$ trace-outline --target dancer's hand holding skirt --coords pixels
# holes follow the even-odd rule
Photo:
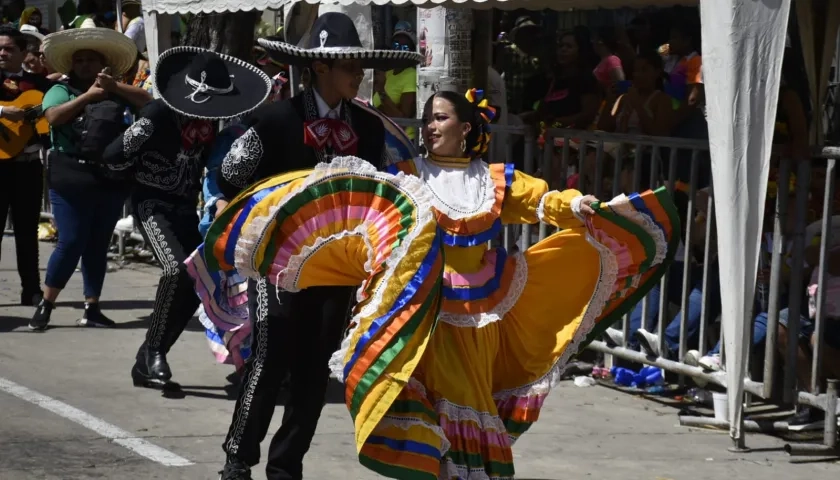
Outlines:
[[[371,469],[391,478],[514,478],[511,444],[535,422],[548,391],[557,383],[567,362],[587,341],[633,307],[659,279],[672,258],[679,225],[671,199],[664,190],[619,198],[607,203],[593,203],[595,214],[585,218],[575,215],[568,191],[545,195],[511,187],[501,219],[533,224],[532,216],[565,228],[520,254],[507,257],[511,271],[504,298],[510,306],[498,320],[480,327],[438,322],[442,296],[444,266],[442,232],[434,217],[432,193],[418,177],[381,173],[357,158],[344,157],[310,171],[295,172],[270,179],[247,189],[220,214],[190,265],[206,310],[225,303],[218,279],[235,271],[252,278],[265,277],[280,288],[292,291],[313,286],[359,285],[358,304],[343,344],[330,363],[334,375],[345,383],[345,401],[353,419],[360,462]]]

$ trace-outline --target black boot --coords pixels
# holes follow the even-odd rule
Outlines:
[[[46,299],[41,299],[31,320],[28,326],[30,330],[40,332],[46,329],[50,321],[51,313],[54,308],[54,304]]]
[[[228,457],[223,470],[220,473],[219,480],[252,480],[250,468],[244,463],[232,457]]]
[[[136,355],[136,363],[132,369],[131,374],[134,386],[150,388],[162,388],[168,385],[172,375],[166,359],[165,354],[161,351],[148,348],[145,341]]]

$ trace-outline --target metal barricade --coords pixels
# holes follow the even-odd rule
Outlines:
[[[706,189],[711,183],[708,141],[556,129],[547,130],[539,140],[524,127],[493,127],[498,142],[501,133],[524,138],[523,158],[520,167],[527,173],[539,175],[558,190],[572,186],[605,199],[625,191],[636,191],[665,186],[674,194],[677,190],[686,196],[680,208],[686,222],[682,237],[689,240],[679,259],[683,265],[681,277],[673,278],[667,271],[661,282],[658,304],[640,303],[642,326],[651,308],[655,309],[657,350],[668,353],[653,356],[630,348],[630,315],[625,316],[621,326],[621,341],[614,345],[604,341],[594,341],[589,347],[606,355],[608,361],[614,357],[633,362],[651,365],[676,374],[681,385],[690,377],[700,385],[712,385],[725,391],[727,380],[725,369],[713,371],[697,364],[696,359],[707,354],[712,340],[722,341],[721,334],[711,334],[721,307],[713,308],[708,299],[709,286],[720,281],[713,269],[715,217],[713,196]],[[789,342],[782,372],[778,372],[776,357],[779,346],[778,330],[783,292],[782,271],[790,264],[788,291],[804,293],[804,273],[805,235],[812,164],[808,161],[795,162],[775,156],[773,163],[778,165],[776,185],[787,186],[796,169],[796,191],[790,203],[783,187],[777,189],[772,228],[772,252],[769,256],[770,278],[765,292],[763,313],[767,316],[764,356],[754,355],[744,381],[745,391],[755,397],[780,403],[793,401],[825,411],[824,445],[787,445],[786,450],[792,454],[837,452],[836,380],[828,380],[826,391],[821,393],[819,379],[825,344],[825,292],[819,287],[810,385],[796,385],[797,342]],[[824,285],[831,240],[832,201],[834,197],[835,159],[840,157],[840,149],[823,148],[815,156],[826,174],[822,190],[824,198],[819,230],[828,234],[820,235],[818,285]],[[552,226],[521,225],[521,235],[517,235],[517,226],[506,225],[503,243],[506,248],[524,249],[554,232]],[[799,294],[790,296],[787,333],[789,338],[798,338],[800,329],[799,313],[808,311]],[[788,430],[786,422],[745,420],[745,431]],[[684,425],[729,426],[726,421],[685,416],[680,419]],[[696,316],[697,304],[691,301],[692,290],[700,292],[699,319],[695,327],[688,324],[690,307]],[[680,332],[666,341],[666,327],[679,312],[681,320],[671,328]],[[669,302],[667,293],[672,282],[678,282],[680,293],[674,302]],[[506,139],[506,159],[513,159],[512,140]],[[705,223],[694,223],[696,211],[703,211]],[[703,261],[697,266],[691,250],[698,251]],[[784,222],[789,217],[797,219],[791,231]],[[398,124],[415,126],[419,123],[399,119]],[[692,274],[693,268],[702,268],[702,275]],[[693,238],[701,238],[700,245],[692,245]],[[489,162],[504,161],[493,157],[492,149]],[[721,363],[726,352],[721,347]]]

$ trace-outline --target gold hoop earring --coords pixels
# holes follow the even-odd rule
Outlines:
[[[466,144],[466,140],[465,138],[461,140],[460,147],[462,151],[462,152],[466,153],[467,149]]]

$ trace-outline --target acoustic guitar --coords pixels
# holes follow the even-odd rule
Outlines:
[[[49,124],[43,116],[41,105],[44,95],[43,93],[35,90],[28,90],[20,94],[14,101],[0,101],[0,106],[5,107],[13,106],[25,111],[24,119],[14,122],[6,118],[0,118],[0,161],[12,158],[20,154],[35,134],[42,135],[49,133]]]

